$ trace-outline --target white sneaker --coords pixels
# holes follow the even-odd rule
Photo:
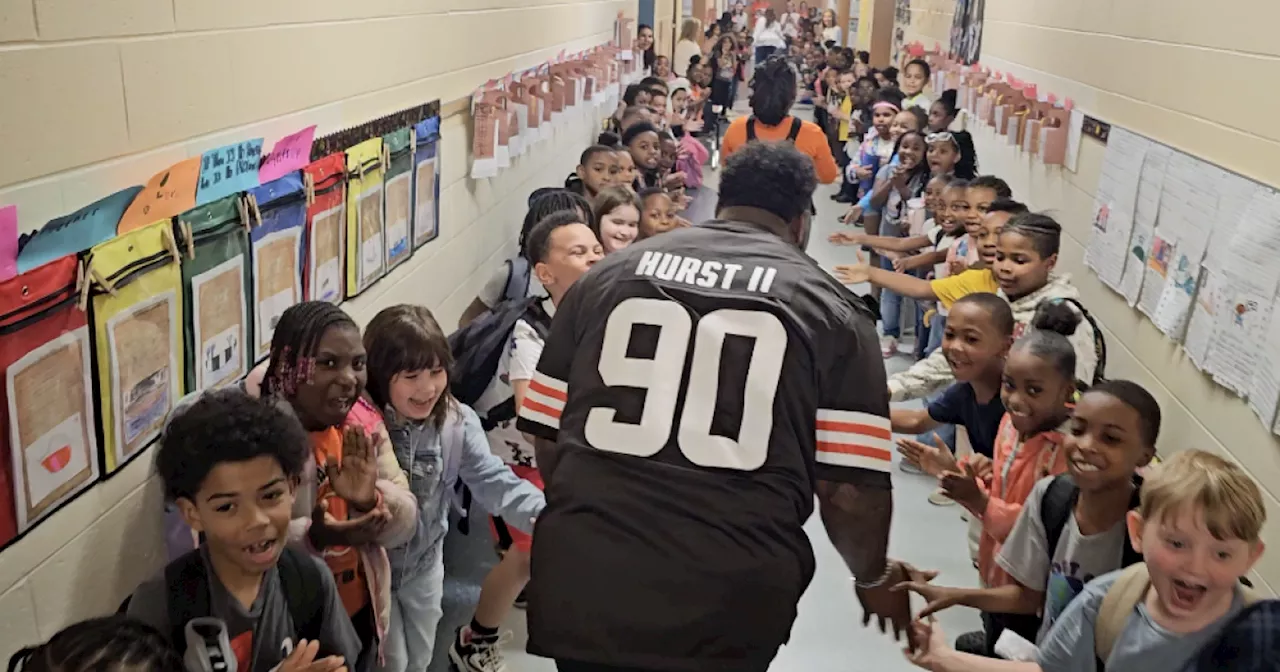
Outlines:
[[[888,358],[897,354],[898,350],[898,339],[894,337],[883,337],[881,341],[882,356]]]
[[[919,475],[923,475],[924,473],[922,469],[914,463],[906,459],[899,460],[899,467],[900,471],[911,474]]]
[[[457,672],[507,672],[501,648],[511,637],[510,632],[485,637],[474,635],[468,626],[462,626],[448,652],[449,658]]]
[[[954,506],[956,503],[941,490],[937,490],[928,497],[929,503],[938,506]]]

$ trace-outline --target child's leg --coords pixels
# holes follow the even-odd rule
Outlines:
[[[405,615],[400,603],[400,596],[404,590],[403,586],[398,590],[393,590],[391,595],[390,618],[384,642],[384,662],[379,668],[380,672],[407,672],[410,659],[406,646],[405,630],[412,625],[406,621]]]
[[[401,584],[396,598],[393,602],[398,603],[405,622],[402,629],[409,670],[423,672],[432,660],[437,628],[443,616],[442,601],[444,582],[443,543],[432,551],[429,567],[408,582]]]
[[[900,325],[902,296],[890,290],[882,289],[880,296],[880,305],[882,325],[882,335],[887,339],[893,339],[893,344],[885,344],[884,351],[885,357],[896,353],[896,342],[900,335]],[[892,263],[886,258],[880,257],[880,267],[892,271]]]
[[[529,580],[530,570],[530,556],[528,545],[516,542],[505,554],[497,566],[488,575],[481,586],[481,594],[474,617],[475,622],[486,629],[497,630],[510,612],[515,601]]]

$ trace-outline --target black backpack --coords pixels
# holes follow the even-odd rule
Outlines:
[[[308,553],[285,546],[277,564],[277,570],[283,595],[296,632],[295,640],[319,641],[320,645],[320,657],[337,654],[325,648],[322,636],[325,606],[319,586],[324,582],[322,571]],[[186,624],[194,618],[208,617],[211,613],[209,580],[200,550],[195,549],[173,561],[165,568],[166,600],[171,631],[167,635],[180,656],[184,654],[187,644],[185,634]],[[131,596],[119,608],[119,613],[127,613]]]
[[[790,129],[786,138],[787,142],[795,143],[801,131],[803,123],[801,119],[797,117],[793,117]],[[752,142],[758,140],[755,129],[756,119],[754,117],[747,119],[746,128],[746,137],[748,142]],[[811,214],[816,215],[816,206],[811,200],[811,206],[810,210]]]
[[[1053,557],[1063,531],[1073,512],[1080,491],[1069,474],[1061,474],[1054,478],[1046,490],[1041,500],[1040,513],[1041,521],[1046,531],[1049,557]],[[1120,569],[1125,568],[1142,561],[1142,556],[1134,550],[1130,541],[1126,529]],[[1130,499],[1129,508],[1136,509],[1140,503],[1140,492],[1142,477],[1134,475],[1135,487]]]
[[[472,322],[451,334],[448,339],[454,363],[450,378],[450,392],[461,403],[473,406],[489,386],[498,369],[500,361],[517,321],[524,318],[544,339],[549,332],[550,318],[542,307],[543,297],[528,297],[520,299],[504,301]],[[493,409],[486,409],[483,425],[487,431],[500,423],[515,417],[514,398]]]

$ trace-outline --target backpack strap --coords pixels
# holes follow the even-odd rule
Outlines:
[[[199,548],[183,555],[169,564],[165,570],[166,599],[170,630],[169,636],[171,644],[175,647],[180,655],[185,653],[186,645],[185,628],[187,623],[195,618],[207,616],[211,613],[210,591],[206,569]]]
[[[755,119],[752,117],[747,120],[746,125],[746,137],[748,142],[755,141],[757,137],[755,129]]]
[[[277,564],[277,570],[282,590],[297,638],[320,642],[322,655],[329,655],[322,637],[322,631],[324,620],[324,605],[319,587],[324,581],[317,564],[310,556],[299,550],[285,546]]]
[[[1134,609],[1144,597],[1150,584],[1146,563],[1138,563],[1123,570],[1116,580],[1107,590],[1098,612],[1095,624],[1095,653],[1098,659],[1105,664]]]
[[[797,117],[793,117],[791,127],[791,128],[786,139],[794,144],[797,140],[802,128],[802,120]]]
[[[1040,518],[1046,533],[1048,555],[1050,559],[1054,557],[1058,543],[1069,519],[1073,514],[1074,506],[1078,498],[1079,491],[1069,474],[1061,474],[1054,478],[1044,493],[1040,503]]]

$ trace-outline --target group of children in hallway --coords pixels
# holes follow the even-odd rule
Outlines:
[[[155,458],[167,498],[202,537],[200,548],[136,589],[122,615],[86,621],[17,656],[27,670],[181,670],[196,643],[186,623],[194,616],[216,616],[240,671],[425,670],[432,658],[444,584],[443,543],[461,484],[490,515],[501,561],[485,579],[473,619],[453,636],[448,656],[460,672],[503,671],[501,624],[522,599],[535,521],[545,504],[532,443],[514,427],[515,410],[555,394],[534,382],[535,368],[558,303],[595,262],[636,242],[688,224],[678,214],[692,178],[701,123],[714,97],[718,54],[707,68],[695,55],[686,80],[646,79],[626,92],[627,103],[565,184],[533,193],[519,236],[520,255],[495,270],[458,325],[472,335],[502,334],[500,352],[459,354],[429,309],[409,304],[385,308],[362,330],[342,308],[316,301],[290,307],[276,326],[269,359],[236,388],[193,395],[172,412]],[[1056,270],[1062,228],[1050,216],[1028,212],[999,177],[979,174],[973,141],[956,123],[955,92],[927,99],[928,65],[912,61],[902,72],[864,70],[842,51],[823,52],[827,69],[812,81],[816,112],[841,165],[850,229],[830,236],[857,260],[834,270],[841,281],[878,286],[886,357],[900,347],[903,298],[919,302],[914,323],[919,362],[888,381],[894,402],[929,397],[925,410],[893,410],[894,431],[927,436],[898,441],[904,464],[938,479],[935,504],[959,503],[979,527],[977,588],[946,587],[925,569],[899,588],[925,597],[910,661],[931,670],[1097,670],[1262,670],[1270,662],[1222,657],[1251,650],[1259,620],[1275,619],[1277,602],[1258,602],[1238,582],[1261,556],[1265,511],[1259,489],[1238,466],[1205,451],[1187,450],[1144,472],[1154,456],[1162,409],[1151,394],[1134,382],[1103,379],[1105,349],[1068,276]],[[985,629],[951,643],[930,616],[956,604],[981,610]],[[1000,659],[996,646],[1006,630],[1039,647],[1025,662]],[[964,428],[970,453],[932,434],[947,425]]]

